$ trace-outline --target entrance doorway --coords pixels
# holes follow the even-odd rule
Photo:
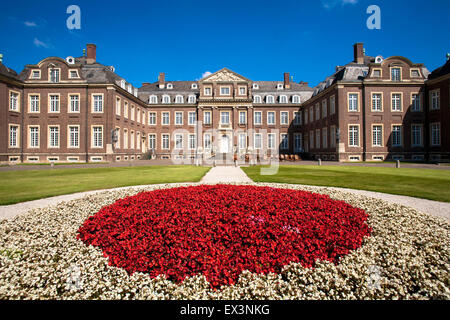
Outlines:
[[[228,135],[224,135],[221,137],[220,148],[220,153],[229,153],[230,150],[229,149],[230,140]]]

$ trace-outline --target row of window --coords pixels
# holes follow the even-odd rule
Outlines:
[[[59,68],[49,68],[48,75],[48,81],[52,83],[59,83],[60,81],[60,77],[61,69]],[[40,80],[41,78],[41,70],[32,70],[30,75],[30,79],[35,80]],[[78,70],[74,69],[69,69],[68,74],[68,78],[71,79],[78,79],[80,78],[78,72]]]
[[[292,96],[290,100],[287,95],[282,95],[277,98],[272,95],[268,95],[264,97],[256,94],[253,98],[253,103],[263,103],[264,100],[265,103],[272,104],[277,101],[282,104],[286,104],[290,101],[295,104],[301,104],[300,96],[296,95]],[[176,95],[173,100],[172,97],[168,95],[162,95],[161,100],[161,104],[171,104],[169,103],[184,104],[184,96],[180,95]],[[152,94],[149,98],[149,104],[158,104],[158,96]],[[190,104],[196,104],[196,95],[189,95],[187,101]]]
[[[400,67],[391,67],[390,72],[391,70],[391,81],[393,81],[398,82],[402,80],[402,68]],[[382,76],[382,69],[380,68],[374,68],[372,71],[372,77],[375,78],[381,78]],[[421,77],[420,70],[418,69],[410,69],[410,77],[413,78],[419,78]]]
[[[47,129],[47,148],[61,148],[61,134],[59,125],[49,125]],[[67,148],[80,148],[80,125],[69,125],[67,131]],[[40,148],[41,144],[40,137],[41,139],[40,125],[33,125],[28,127],[28,148]],[[103,126],[91,126],[91,148],[103,148]],[[18,148],[20,147],[19,143],[20,127],[19,125],[9,125],[9,148]]]

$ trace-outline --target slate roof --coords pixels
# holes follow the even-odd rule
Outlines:
[[[0,74],[7,77],[17,80],[19,80],[19,76],[18,76],[17,72],[12,69],[11,69],[6,66],[1,62],[0,63]]]
[[[252,82],[258,84],[259,88],[260,89],[253,89],[253,93],[260,92],[288,92],[292,93],[302,91],[311,91],[314,89],[307,85],[294,82],[290,82],[290,88],[288,89],[285,88],[281,90],[278,90],[277,87],[278,84],[284,84],[284,82],[282,81],[256,81]]]
[[[448,61],[442,66],[434,70],[428,77],[428,79],[435,79],[448,74],[450,73],[450,60],[446,60]]]

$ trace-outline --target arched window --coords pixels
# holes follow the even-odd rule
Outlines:
[[[184,101],[184,99],[182,95],[177,95],[175,99],[175,102],[178,103],[183,103]]]
[[[295,103],[300,103],[300,96],[296,95],[295,94],[292,98],[292,102]]]
[[[254,103],[261,103],[261,96],[257,95],[255,95],[254,98]]]
[[[166,104],[170,103],[170,96],[166,95],[164,95],[162,99],[162,102]]]
[[[188,102],[191,103],[195,103],[196,101],[196,96],[194,95],[190,95],[188,98]]]
[[[149,97],[149,103],[153,104],[157,104],[158,100],[156,95],[153,95]]]
[[[267,96],[266,97],[266,103],[274,103],[275,101],[274,96],[270,95],[269,95]]]
[[[288,104],[288,99],[286,95],[281,95],[279,98],[280,103],[286,104],[287,102]]]

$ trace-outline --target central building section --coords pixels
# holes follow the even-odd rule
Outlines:
[[[203,137],[206,155],[211,154],[211,156],[219,155],[219,157],[228,155],[239,152],[238,147],[239,143],[238,138],[240,133],[243,134],[247,133],[250,128],[251,121],[248,120],[252,113],[252,82],[248,79],[226,68],[224,68],[204,78],[199,81],[198,120],[204,125],[198,126],[199,131],[198,134]],[[245,135],[245,145],[249,145],[248,139],[248,135]]]

